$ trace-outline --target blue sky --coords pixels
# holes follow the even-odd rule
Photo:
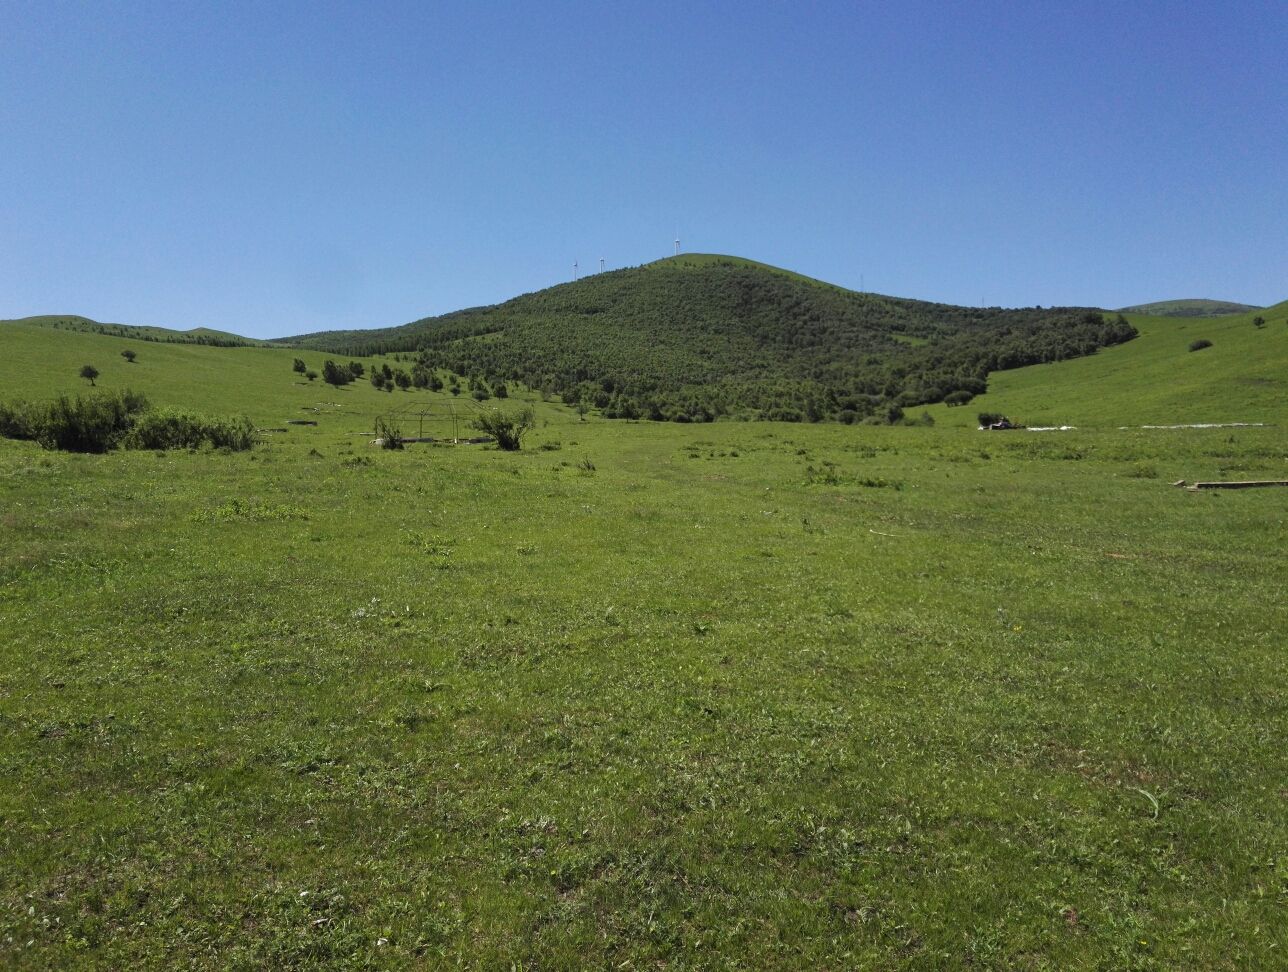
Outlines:
[[[1204,295],[1265,304],[1288,298],[1288,4],[1280,2],[787,3],[513,4],[469,3],[43,3],[0,3],[0,317],[76,312],[105,321],[222,328],[255,337],[388,324],[502,299],[569,279],[572,265],[622,267],[669,255],[677,229],[686,250],[741,254],[858,289],[965,304],[1114,306],[1154,299]]]

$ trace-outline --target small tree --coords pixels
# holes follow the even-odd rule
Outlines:
[[[521,438],[536,425],[532,408],[526,408],[516,414],[507,413],[497,409],[485,412],[472,424],[474,428],[494,437],[499,448],[505,451],[518,451],[521,447]]]
[[[88,380],[93,388],[95,385],[95,379],[99,376],[100,372],[92,365],[86,364],[79,370],[79,377]]]
[[[401,389],[405,391],[411,387],[412,381],[411,377],[406,371],[399,369],[395,374],[394,379],[397,386]]]
[[[348,369],[354,380],[362,378],[365,373],[365,368],[360,362],[352,361],[348,365]]]
[[[126,349],[121,352],[121,356],[129,363],[133,363],[137,356],[136,352],[131,349]]]
[[[1264,327],[1266,323],[1265,318],[1259,315],[1253,318],[1253,323],[1256,328],[1260,329]]]
[[[305,375],[308,381],[313,382],[319,377],[317,372],[311,369],[306,371]]]
[[[307,367],[304,361],[301,359],[296,358],[293,362],[293,372],[303,375],[307,372]]]

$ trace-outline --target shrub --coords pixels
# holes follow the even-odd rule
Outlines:
[[[1212,341],[1205,339],[1199,339],[1189,343],[1189,351],[1193,352],[1201,350],[1212,346]]]
[[[311,382],[314,381],[318,378],[318,373],[313,370],[307,370],[305,374],[307,380]]]
[[[376,418],[374,428],[377,442],[383,449],[394,450],[402,450],[404,446],[402,439],[401,429],[382,416]]]
[[[101,453],[113,448],[153,449],[192,448],[204,445],[222,449],[243,450],[251,448],[255,441],[255,431],[248,418],[209,418],[167,410],[151,412],[142,393],[124,392],[98,393],[70,398],[63,396],[47,404],[19,402],[0,407],[0,435],[11,438],[33,439],[46,449],[78,452]]]
[[[39,425],[40,406],[28,402],[18,401],[7,404],[0,403],[0,437],[21,440],[32,440],[36,438]]]
[[[978,414],[978,421],[980,426],[986,428],[1004,420],[1005,416],[999,413],[982,412]]]
[[[308,369],[305,362],[301,359],[297,358],[293,360],[293,372],[300,374],[305,374]]]
[[[521,447],[521,440],[524,434],[535,426],[535,420],[531,408],[525,408],[520,412],[513,414],[496,409],[484,413],[472,423],[474,428],[494,437],[499,448],[506,451],[518,451]]]
[[[46,449],[78,452],[101,453],[115,447],[132,426],[133,417],[147,408],[146,398],[141,394],[126,391],[74,397],[61,396],[46,406],[29,406],[32,437]]]
[[[136,360],[137,354],[134,350],[130,349],[121,351],[121,355],[128,363],[132,363]]]
[[[255,442],[255,431],[248,418],[213,418],[167,409],[143,413],[138,417],[123,441],[124,447],[134,449],[161,449],[198,448],[206,444],[213,448],[225,448],[237,451],[249,450]]]
[[[950,407],[960,406],[968,403],[973,399],[974,395],[970,392],[964,389],[960,389],[952,392],[945,396],[943,400],[944,404]]]

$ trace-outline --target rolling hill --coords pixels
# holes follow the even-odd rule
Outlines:
[[[191,344],[226,347],[259,346],[265,343],[230,333],[207,328],[196,328],[182,331],[152,326],[100,322],[78,315],[42,315],[0,322],[0,324],[20,324],[37,327],[131,338],[149,342]]]
[[[897,416],[899,408],[982,392],[992,371],[1084,355],[1135,336],[1128,322],[1085,308],[1021,309],[969,308],[854,292],[756,262],[722,255],[693,254],[593,276],[484,307],[377,330],[327,332],[279,339],[277,343],[340,354],[416,353],[425,367],[526,383],[617,417],[701,422],[725,415],[791,420],[856,419]]]
[[[1205,299],[1183,299],[1179,300],[1161,301],[1121,308],[1121,313],[1169,317],[1196,318],[1205,318],[1226,316],[1263,309],[1256,306],[1234,302]]]

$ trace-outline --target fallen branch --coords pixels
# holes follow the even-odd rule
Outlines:
[[[1186,488],[1192,491],[1204,489],[1237,489],[1280,486],[1288,486],[1288,480],[1265,480],[1261,481],[1230,481],[1196,482]]]

